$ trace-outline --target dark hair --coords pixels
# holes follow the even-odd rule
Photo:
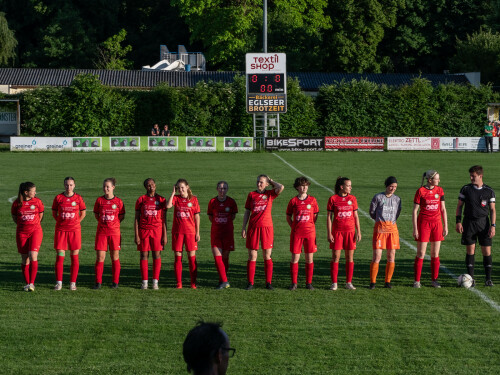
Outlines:
[[[304,185],[310,186],[311,183],[310,182],[306,177],[300,176],[302,177],[297,177],[295,180],[293,187],[296,189],[301,186]]]
[[[147,185],[148,181],[152,180],[154,184],[155,182],[156,181],[152,178],[148,178],[144,180],[143,184],[146,189],[147,187]]]
[[[220,184],[225,184],[226,188],[229,189],[228,184],[225,180],[220,180],[222,181],[217,182],[216,188],[218,188]]]
[[[64,179],[64,183],[70,180],[74,181],[76,180],[72,177],[69,176]]]
[[[391,176],[387,177],[387,178],[384,183],[385,185],[385,187],[387,187],[392,184],[395,183],[397,184],[398,183],[396,177],[392,176]]]
[[[350,181],[350,179],[346,177],[341,177],[339,176],[336,181],[335,185],[335,189],[334,189],[336,194],[339,194],[342,186],[344,185],[346,181]]]
[[[103,181],[103,185],[107,182],[111,182],[112,186],[116,186],[116,179],[114,178],[107,178]]]
[[[469,172],[470,174],[475,173],[479,175],[483,175],[483,167],[480,165],[473,165],[469,170]]]
[[[219,349],[222,348],[226,341],[226,337],[222,331],[220,323],[214,323],[199,321],[196,326],[189,331],[183,343],[183,356],[186,363],[188,372],[195,371],[193,372],[202,373],[208,371]]]
[[[24,182],[19,185],[19,187],[17,201],[18,203],[22,203],[26,198],[25,192],[30,190],[35,187],[35,184],[31,182]]]
[[[188,188],[187,190],[188,196],[188,200],[192,200],[191,199],[193,196],[193,194],[190,188],[189,189],[189,184],[187,180],[185,179],[178,179],[175,185],[176,185],[177,189],[180,183],[184,183]]]
[[[257,181],[261,180],[259,179],[263,177],[266,178],[267,182],[270,183],[270,179],[269,179],[268,175],[264,174],[260,174],[262,175],[257,176]]]

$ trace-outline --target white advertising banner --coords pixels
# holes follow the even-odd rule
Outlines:
[[[140,151],[140,137],[110,137],[110,150],[113,151]]]
[[[253,138],[251,137],[224,137],[224,151],[253,151]]]
[[[102,151],[102,138],[100,137],[76,137],[72,138],[72,151]]]
[[[72,151],[72,137],[10,137],[10,150],[13,151]]]
[[[484,137],[441,137],[440,140],[440,150],[447,151],[486,151],[485,141]],[[499,137],[493,137],[493,149],[498,150],[499,141]]]
[[[387,137],[387,150],[440,150],[440,141],[438,137]]]
[[[186,151],[212,151],[216,151],[216,137],[186,137]]]
[[[148,137],[148,150],[153,151],[178,151],[179,147],[178,141],[178,137]]]

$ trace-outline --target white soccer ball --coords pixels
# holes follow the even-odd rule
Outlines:
[[[473,278],[468,274],[461,274],[458,278],[457,280],[458,286],[461,286],[465,288],[469,288],[472,286],[473,282]]]

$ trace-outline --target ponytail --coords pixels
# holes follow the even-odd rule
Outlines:
[[[31,182],[22,182],[19,187],[17,201],[20,204],[24,202],[22,201],[25,201],[27,197],[26,198],[25,192],[35,187],[35,184]]]

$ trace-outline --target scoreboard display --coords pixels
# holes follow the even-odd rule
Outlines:
[[[248,93],[284,93],[285,87],[285,78],[283,73],[279,74],[248,74]]]

